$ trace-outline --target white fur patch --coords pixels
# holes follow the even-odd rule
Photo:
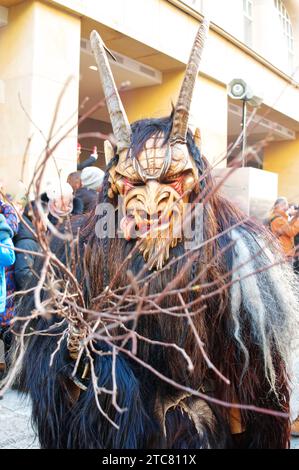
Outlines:
[[[232,279],[233,283],[230,290],[232,319],[234,323],[234,336],[244,354],[244,369],[248,367],[248,353],[242,339],[242,320],[240,316],[241,309],[251,326],[251,339],[257,343],[263,354],[265,374],[273,390],[275,390],[275,372],[272,360],[272,350],[273,344],[284,361],[291,380],[290,386],[292,391],[291,399],[292,415],[293,420],[299,413],[299,285],[297,277],[287,263],[273,264],[281,261],[278,254],[274,254],[272,248],[266,245],[264,240],[241,228],[232,230],[231,237],[235,244],[233,250],[233,268]]]

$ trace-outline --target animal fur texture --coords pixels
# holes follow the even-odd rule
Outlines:
[[[253,222],[244,220],[244,216],[230,203],[214,192],[208,164],[200,154],[189,131],[187,141],[188,149],[203,176],[200,186],[203,195],[211,193],[203,207],[203,238],[205,243],[196,252],[196,260],[186,268],[189,257],[182,242],[171,250],[168,269],[163,269],[147,280],[148,294],[158,295],[180,273],[176,288],[183,288],[195,279],[200,288],[183,293],[184,303],[193,302],[191,310],[194,325],[210,360],[229,381],[229,386],[206,364],[182,308],[180,316],[171,316],[161,313],[154,315],[139,315],[136,332],[142,337],[176,344],[185,350],[195,366],[192,372],[187,369],[185,360],[176,350],[138,340],[137,356],[160,373],[185,387],[190,387],[216,399],[229,403],[248,405],[289,413],[290,389],[295,390],[296,335],[298,331],[298,288],[296,278],[279,256],[271,237],[264,228]],[[116,360],[116,376],[118,391],[118,405],[127,410],[119,413],[112,404],[110,394],[99,394],[97,406],[91,380],[87,378],[85,382],[87,389],[74,399],[74,384],[71,377],[74,364],[69,355],[65,338],[50,365],[50,357],[57,347],[57,339],[67,326],[66,320],[60,327],[53,324],[59,319],[54,316],[33,321],[27,326],[39,331],[52,326],[52,336],[32,335],[28,338],[19,381],[24,391],[30,394],[33,404],[33,418],[42,448],[171,448],[285,448],[289,445],[290,421],[284,417],[265,414],[246,409],[241,409],[242,433],[232,436],[230,426],[230,409],[179,390],[136,362],[124,351],[119,353]],[[130,284],[129,272],[136,276],[145,265],[142,254],[133,250],[136,241],[127,241],[121,238],[98,238],[94,230],[100,216],[94,214],[76,224],[81,227],[77,277],[82,286],[87,307],[95,311],[99,308],[98,297],[118,271],[121,263],[129,253],[133,253],[120,273],[117,282],[117,288]],[[167,140],[171,127],[171,117],[166,119],[141,121],[132,126],[134,148],[137,153],[149,137],[162,132]],[[93,355],[99,386],[112,389],[111,355]],[[19,306],[20,315],[28,315],[34,307],[34,296],[28,296]],[[178,297],[174,295],[163,298],[161,308],[179,307]],[[106,202],[109,188],[109,175],[107,171],[99,202]],[[108,343],[96,343],[95,348],[104,353],[112,350]],[[118,431],[100,412],[99,407],[119,426]],[[295,392],[292,399],[295,408]],[[80,368],[84,368],[84,357]]]

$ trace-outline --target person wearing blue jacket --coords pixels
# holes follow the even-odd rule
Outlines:
[[[0,213],[0,316],[5,311],[6,299],[6,288],[5,271],[5,267],[11,266],[15,261],[15,253],[13,249],[13,241],[12,243],[13,232],[7,223],[5,217]]]
[[[5,313],[6,303],[6,283],[5,268],[14,264],[15,260],[15,253],[13,249],[13,241],[12,243],[13,232],[7,223],[5,218],[3,214],[0,214],[0,321]],[[0,338],[4,340],[3,335],[5,332],[5,328],[0,328]],[[5,367],[5,363],[0,362],[0,373],[4,371]]]

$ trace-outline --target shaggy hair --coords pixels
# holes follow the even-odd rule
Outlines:
[[[188,255],[182,243],[172,249],[168,267],[147,280],[149,294],[159,294],[179,272],[178,288],[183,288],[197,276],[201,289],[200,293],[191,291],[182,295],[186,303],[194,301],[192,309],[194,324],[210,359],[223,375],[231,381],[227,386],[205,363],[185,316],[173,317],[161,313],[156,315],[141,315],[137,327],[138,333],[150,339],[174,343],[185,349],[194,364],[194,372],[189,372],[180,354],[175,350],[139,341],[137,356],[171,379],[225,401],[258,406],[284,412],[289,412],[289,349],[297,327],[298,301],[294,291],[294,278],[286,266],[268,266],[277,260],[271,237],[264,228],[252,222],[244,222],[244,215],[225,199],[214,193],[208,163],[201,155],[189,130],[186,144],[201,174],[200,189],[203,198],[209,195],[204,205],[204,244],[197,252],[197,258],[190,268],[186,269]],[[286,448],[289,441],[289,422],[285,418],[243,410],[241,416],[245,432],[236,438],[232,438],[229,427],[230,418],[229,409],[186,395],[159,379],[147,369],[138,365],[122,353],[118,355],[116,370],[119,405],[128,409],[123,415],[115,411],[108,395],[99,396],[101,406],[120,426],[118,433],[98,411],[90,382],[75,404],[71,402],[69,392],[72,362],[68,355],[65,340],[55,357],[54,364],[50,367],[50,356],[56,347],[57,337],[29,337],[21,375],[22,387],[31,395],[33,402],[33,419],[37,427],[42,448],[222,448],[235,447],[258,448]],[[96,238],[95,225],[102,216],[92,215],[85,219],[79,219],[81,260],[77,263],[78,269],[77,276],[83,287],[87,307],[94,310],[99,308],[97,297],[117,272],[121,263],[136,245],[123,239]],[[167,142],[172,124],[171,116],[163,119],[139,121],[132,125],[132,153],[137,155],[149,138],[163,133]],[[127,273],[139,274],[145,262],[141,253],[137,252],[129,258],[118,279],[116,288],[129,284]],[[103,355],[94,358],[100,386],[111,387],[111,357]],[[108,202],[109,174],[107,169],[99,202]],[[177,296],[164,297],[160,307],[170,308],[178,306]],[[34,305],[32,300],[23,300],[20,309],[21,315],[27,315]],[[54,322],[53,318],[49,320],[38,320],[34,326],[39,330]],[[200,311],[203,304],[200,296],[206,296],[205,309]],[[118,162],[116,154],[109,167]],[[228,231],[238,223],[239,228]],[[100,350],[108,347],[98,344]]]
[[[276,373],[273,361],[273,345],[284,362],[290,369],[291,351],[289,342],[298,329],[298,297],[299,287],[297,279],[291,268],[277,253],[276,259],[264,240],[243,229],[231,231],[231,238],[235,241],[234,250],[234,257],[231,293],[231,310],[235,326],[234,335],[244,354],[244,371],[248,366],[248,351],[244,344],[241,334],[242,327],[241,322],[247,318],[251,325],[252,331],[252,341],[258,344],[263,354],[264,371],[273,391],[276,391]],[[239,317],[242,307],[246,316],[245,319]]]

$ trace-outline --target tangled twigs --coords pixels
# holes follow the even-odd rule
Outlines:
[[[38,213],[33,216],[34,229],[30,228],[41,249],[39,253],[28,252],[40,260],[39,277],[35,285],[21,294],[34,297],[34,305],[30,311],[23,312],[12,324],[21,324],[20,331],[16,331],[18,354],[2,392],[10,386],[22,362],[26,345],[34,335],[53,336],[53,348],[50,355],[49,366],[54,368],[57,357],[66,346],[69,354],[70,377],[76,380],[78,373],[82,379],[82,363],[88,371],[88,382],[92,387],[97,408],[113,427],[118,428],[114,413],[125,413],[119,395],[118,361],[123,358],[146,370],[163,382],[179,390],[212,403],[232,408],[237,408],[286,417],[285,413],[245,404],[237,404],[211,397],[195,388],[189,387],[155,367],[148,357],[144,359],[141,353],[143,347],[167,351],[166,357],[179,356],[179,366],[185,367],[191,378],[195,373],[194,357],[202,357],[205,367],[224,386],[231,387],[230,377],[225,377],[209,357],[197,320],[206,316],[208,302],[212,299],[221,311],[222,294],[226,293],[231,286],[274,266],[275,262],[232,280],[232,274],[261,254],[262,248],[250,259],[224,271],[219,271],[219,275],[209,279],[208,275],[233,246],[233,240],[220,249],[220,239],[249,221],[246,217],[222,230],[215,215],[215,230],[210,232],[208,227],[203,240],[172,259],[158,271],[149,271],[149,262],[144,262],[135,276],[129,269],[130,263],[140,247],[142,237],[138,240],[127,256],[120,257],[119,264],[111,273],[111,283],[104,289],[94,290],[94,298],[89,292],[87,282],[100,283],[101,270],[108,266],[100,266],[93,279],[87,264],[86,247],[79,246],[80,229],[74,229],[69,219],[64,221],[66,230],[62,232],[47,221],[39,201],[39,195],[46,166],[58,146],[76,126],[70,127],[63,137],[54,142],[57,135],[54,131],[62,98],[68,83],[59,98],[48,137],[45,137],[46,144],[33,176],[30,189],[35,191]],[[199,202],[209,211],[216,192],[225,181],[224,178],[218,185],[196,193],[192,208]],[[97,361],[105,358],[111,361],[109,385],[101,386],[101,378],[97,368]],[[161,328],[161,336],[146,333],[140,328],[140,324],[151,320]],[[180,324],[179,334],[183,337],[164,334],[163,326],[170,324],[174,328]],[[193,354],[186,346],[182,324],[188,332],[193,348],[199,354]],[[107,394],[114,410],[107,412],[101,400]],[[110,137],[99,132],[82,135],[101,139]],[[80,118],[81,122],[104,103],[100,103]],[[38,319],[48,320],[48,329],[42,321],[42,329],[37,328]],[[210,168],[201,174],[201,182],[209,177]],[[40,221],[47,222],[49,232],[42,231]],[[96,256],[99,242],[92,233],[96,249],[91,256]],[[207,260],[200,255],[207,250],[211,253]],[[160,280],[171,272],[167,282]],[[171,212],[179,200],[170,205]],[[232,167],[225,179],[236,169]],[[190,217],[192,223],[194,216],[193,211]],[[26,224],[20,213],[20,220]],[[53,241],[62,249],[58,250]],[[186,219],[184,225],[191,221]],[[185,192],[180,199],[186,196]]]

